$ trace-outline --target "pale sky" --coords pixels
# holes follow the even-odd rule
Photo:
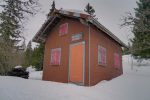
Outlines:
[[[72,9],[81,10],[83,11],[85,7],[88,2],[94,7],[96,16],[97,17],[99,22],[102,24],[121,40],[125,43],[127,44],[128,42],[128,38],[132,36],[131,30],[129,28],[125,27],[126,28],[121,28],[120,25],[122,23],[121,18],[127,14],[124,13],[129,12],[130,12],[134,14],[134,8],[136,8],[136,1],[138,0],[55,0],[57,10],[58,9],[62,8],[65,9]],[[26,39],[27,42],[33,38],[33,37],[37,32],[46,19],[46,15],[49,11],[50,7],[51,9],[51,4],[53,0],[39,0],[41,5],[42,11],[37,13],[34,17],[30,17],[29,21],[28,22],[25,27],[24,35]]]

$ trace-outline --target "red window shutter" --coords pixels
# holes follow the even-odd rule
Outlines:
[[[59,36],[60,36],[64,35],[68,33],[68,23],[67,23],[60,25],[59,30]]]
[[[52,49],[51,52],[51,64],[54,65],[60,65],[61,53],[61,48],[56,48],[58,49]]]
[[[115,53],[114,56],[114,60],[115,68],[119,68],[120,66],[120,59],[119,54]]]
[[[102,47],[101,49],[101,53],[102,57],[101,56],[102,60],[102,62],[101,60],[102,64],[106,64],[106,49]]]
[[[98,64],[101,64],[101,49],[100,48],[102,47],[98,46]]]
[[[55,53],[57,54],[55,54],[56,58],[56,64],[60,64],[60,51],[57,50]]]
[[[54,64],[54,54],[52,50],[51,53],[51,64]]]
[[[107,49],[103,48],[103,64],[106,64],[106,50]]]
[[[106,64],[106,48],[99,46],[98,49],[98,63],[104,65]]]

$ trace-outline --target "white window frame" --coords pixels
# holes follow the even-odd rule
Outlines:
[[[60,65],[61,63],[61,48],[54,48],[52,49],[51,50],[51,54],[50,65]],[[55,51],[56,50],[60,50],[60,53],[59,64],[53,64],[51,63],[52,59],[52,55],[53,51]]]
[[[120,69],[121,65],[121,57],[120,53],[116,53],[115,51],[114,56],[114,68],[119,69]],[[117,65],[119,66],[115,65],[116,60],[115,62],[116,58],[115,60],[115,55],[118,55],[119,57],[119,65]]]
[[[60,25],[59,28],[59,36],[62,36],[68,33],[68,23],[64,23]],[[66,24],[67,25],[67,29],[66,33],[63,33],[63,35],[60,31],[60,28],[64,25]]]
[[[107,52],[106,48],[100,45],[98,45],[98,65],[103,65],[104,67],[107,63]],[[103,63],[99,60],[102,59],[101,57],[100,59],[101,55],[99,51],[102,47],[103,50],[104,48],[106,52],[105,57],[105,63]]]

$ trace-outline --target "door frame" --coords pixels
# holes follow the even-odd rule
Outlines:
[[[71,55],[71,53],[70,55],[71,51],[71,47],[75,46],[76,45],[83,44],[83,75],[82,80],[83,78],[82,83],[77,83],[75,84],[84,85],[85,83],[85,41],[80,41],[82,42],[71,43],[69,46],[69,62],[68,75],[68,83],[72,82],[70,80],[70,66],[71,68],[70,63],[71,59],[70,61]]]

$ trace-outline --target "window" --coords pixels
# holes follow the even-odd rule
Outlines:
[[[121,64],[120,61],[120,57],[118,53],[114,53],[114,64],[115,68],[120,68]]]
[[[52,49],[51,52],[51,62],[50,60],[51,65],[60,65],[61,55],[61,48],[55,48],[57,49]]]
[[[98,46],[98,64],[101,65],[106,65],[106,48],[102,47],[103,46]]]
[[[65,24],[60,25],[59,30],[59,36],[62,36],[68,33],[68,23],[63,23]]]

